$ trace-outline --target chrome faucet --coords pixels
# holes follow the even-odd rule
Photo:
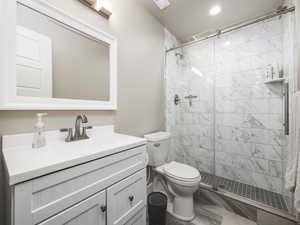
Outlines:
[[[89,139],[89,138],[86,131],[88,130],[86,129],[92,129],[92,126],[83,126],[83,124],[87,124],[88,122],[88,120],[86,116],[84,115],[79,115],[76,117],[75,126],[75,131],[73,136],[73,129],[71,128],[66,128],[59,130],[62,132],[68,132],[68,135],[65,140],[67,142],[77,141],[80,140]]]
[[[79,115],[76,117],[75,126],[75,130],[74,139],[77,140],[82,139],[83,135],[83,131],[81,134],[81,130],[82,124],[84,124],[88,123],[88,120],[86,116],[84,115]]]

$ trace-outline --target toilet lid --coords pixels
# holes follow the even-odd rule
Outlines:
[[[199,178],[200,174],[198,170],[192,167],[185,164],[180,163],[176,162],[172,162],[164,166],[164,170],[166,174],[175,178],[182,180],[193,180]]]

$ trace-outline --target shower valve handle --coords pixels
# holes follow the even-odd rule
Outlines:
[[[192,99],[195,99],[199,97],[197,96],[190,95],[183,98],[188,99],[190,107],[192,106]]]
[[[185,99],[194,99],[198,97],[199,96],[188,95],[190,96],[186,96]]]

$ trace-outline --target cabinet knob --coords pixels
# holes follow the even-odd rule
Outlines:
[[[107,206],[101,206],[100,208],[103,213],[107,211]]]
[[[130,203],[131,202],[134,200],[134,196],[133,195],[129,196]]]

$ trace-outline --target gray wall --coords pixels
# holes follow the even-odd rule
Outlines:
[[[52,3],[82,20],[87,22],[101,29],[114,35],[118,38],[119,51],[118,62],[118,109],[116,112],[110,111],[97,111],[85,112],[89,118],[92,125],[100,125],[115,124],[117,132],[140,136],[145,133],[155,131],[163,128],[164,118],[162,71],[163,65],[163,45],[164,37],[163,26],[139,4],[139,0],[111,0],[113,4],[113,14],[110,20],[106,20],[82,5],[76,0],[48,0]],[[0,135],[27,132],[32,132],[35,121],[35,117],[36,111],[2,111],[0,114]],[[63,127],[69,127],[74,125],[74,117],[81,112],[73,111],[50,111],[48,116],[46,129],[51,130]],[[0,204],[3,203],[3,199],[0,198]],[[0,214],[4,212],[1,209]],[[0,193],[4,193],[1,189]],[[0,205],[0,209],[4,207]]]
[[[110,111],[96,111],[86,112],[90,119],[92,125],[98,125],[115,124],[117,131],[133,135],[141,135],[145,133],[157,130],[162,128],[164,120],[163,93],[162,73],[163,63],[163,47],[164,37],[163,26],[149,13],[140,5],[139,0],[129,0],[123,1],[115,0],[111,0],[113,4],[113,14],[110,20],[105,19],[84,6],[76,0],[47,0],[69,13],[90,24],[117,37],[118,41],[118,109],[116,112]],[[32,132],[35,121],[35,117],[36,111],[0,111],[0,134],[7,134],[27,132]],[[47,120],[46,129],[51,130],[60,128],[73,126],[75,116],[81,112],[71,111],[50,111]]]

